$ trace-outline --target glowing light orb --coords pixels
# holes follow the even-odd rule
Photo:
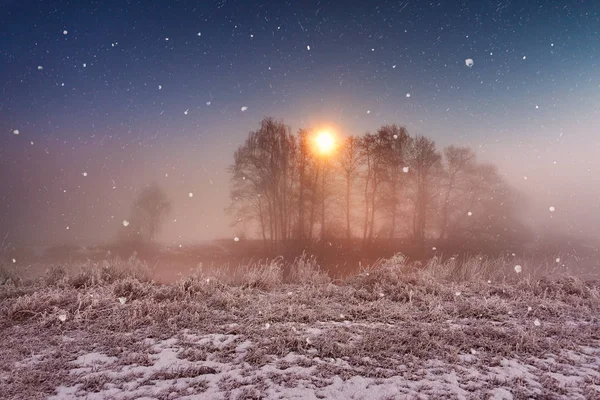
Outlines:
[[[318,133],[315,137],[315,144],[316,150],[320,153],[325,155],[330,153],[334,150],[335,146],[335,137],[329,131],[323,131]]]

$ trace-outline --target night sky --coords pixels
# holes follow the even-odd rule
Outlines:
[[[172,244],[234,235],[224,210],[228,202],[229,178],[226,171],[235,150],[266,115],[281,118],[295,130],[329,125],[340,135],[359,135],[391,122],[406,126],[411,133],[431,136],[440,148],[449,144],[471,145],[481,160],[497,163],[503,175],[529,198],[526,214],[532,224],[569,233],[600,235],[600,4],[597,0],[431,1],[122,1],[0,1],[0,235],[16,242],[49,244],[63,242],[94,243],[112,238],[127,215],[137,190],[154,181],[163,186],[173,201],[173,211],[161,237]]]

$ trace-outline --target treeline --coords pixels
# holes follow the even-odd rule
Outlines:
[[[258,130],[250,132],[245,143],[236,150],[231,168],[231,203],[227,210],[234,216],[234,225],[239,235],[257,233],[267,246],[275,247],[290,241],[312,243],[343,239],[351,243],[360,242],[365,249],[378,238],[410,240],[417,248],[429,243],[468,242],[472,245],[492,245],[505,248],[523,240],[529,232],[519,219],[518,212],[522,205],[519,197],[502,178],[494,165],[478,162],[471,148],[451,146],[438,151],[433,140],[420,135],[412,136],[404,127],[393,125],[382,126],[374,133],[367,133],[360,137],[337,137],[334,150],[326,154],[321,152],[315,139],[319,133],[301,128],[295,136],[288,125],[273,118],[264,118]]]

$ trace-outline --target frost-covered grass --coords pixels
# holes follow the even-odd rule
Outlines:
[[[432,262],[422,269],[411,266],[400,256],[384,261],[344,281],[331,282],[310,257],[299,258],[284,279],[282,260],[257,262],[230,274],[198,269],[197,274],[169,285],[153,283],[148,269],[137,260],[107,262],[69,271],[54,267],[42,278],[29,284],[5,285],[0,288],[0,352],[0,398],[111,399],[156,398],[160,399],[191,398],[229,399],[278,398],[398,399],[403,398],[591,398],[600,397],[600,284],[570,277],[534,278],[523,263],[523,273],[517,274],[509,263],[489,261],[486,267],[473,262],[469,267]],[[470,275],[463,271],[489,271]]]

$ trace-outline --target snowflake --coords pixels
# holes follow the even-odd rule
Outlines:
[[[392,68],[395,69],[396,67],[396,65],[393,65]]]
[[[515,265],[514,269],[516,273],[521,273],[522,271],[522,266],[520,265]]]
[[[19,133],[20,133],[18,129],[14,129],[12,133],[15,135],[19,135]]]
[[[130,226],[129,225],[129,221],[125,220],[123,220],[122,223],[124,227]]]
[[[43,66],[40,65],[36,68],[41,71],[42,69],[43,71]]]
[[[211,104],[211,101],[207,101],[206,104],[208,106],[212,105]]]
[[[87,67],[87,63],[83,63],[83,67],[86,68]]]
[[[266,323],[265,326],[265,328],[267,331],[270,327],[271,326],[270,323]]]
[[[408,173],[409,171],[409,167],[403,167],[403,171],[404,173]]]
[[[555,261],[556,263],[560,263],[561,261],[561,259],[560,258],[556,258]]]
[[[393,136],[393,139],[397,139],[398,137],[397,133],[396,135],[395,133]]]
[[[307,45],[307,50],[310,51],[311,50],[310,45]]]
[[[187,109],[184,111],[184,115],[188,115],[189,111],[189,109]]]
[[[526,60],[526,56],[522,56],[524,57],[521,59]]]
[[[127,302],[127,298],[125,297],[119,297],[118,300],[120,303],[121,304],[125,304]]]
[[[192,198],[194,195],[191,191],[188,195],[189,198]]]
[[[557,209],[553,206],[550,206],[549,209],[550,212],[555,212],[556,210]]]
[[[409,94],[408,92],[406,95],[406,98],[410,98],[411,96],[410,92]]]
[[[68,33],[68,31],[67,30],[63,30],[62,34],[63,32],[63,35],[67,35]]]
[[[470,68],[472,68],[474,64],[474,63],[473,59],[469,58],[465,60],[465,65]]]
[[[62,313],[58,315],[58,319],[62,322],[65,322],[67,318],[67,315],[64,313]]]
[[[468,216],[472,216],[473,214],[470,210],[467,214]]]
[[[455,294],[456,297],[461,296],[461,291],[456,291]]]
[[[247,106],[243,106],[242,108],[241,106],[241,111],[244,112],[248,110],[248,107]]]
[[[367,110],[367,114],[370,114],[372,112],[369,110]]]
[[[534,321],[534,325],[538,327],[542,324],[541,323],[539,319],[535,319]]]
[[[13,263],[16,263],[17,261],[14,257],[12,260]]]
[[[239,242],[240,240],[241,239],[237,236],[235,236],[233,240],[236,242]]]
[[[161,90],[162,89],[162,85],[158,85],[158,89]]]
[[[82,172],[82,176],[87,177],[88,175],[88,173],[86,172]]]
[[[199,38],[201,36],[201,32],[198,32],[197,35]]]

